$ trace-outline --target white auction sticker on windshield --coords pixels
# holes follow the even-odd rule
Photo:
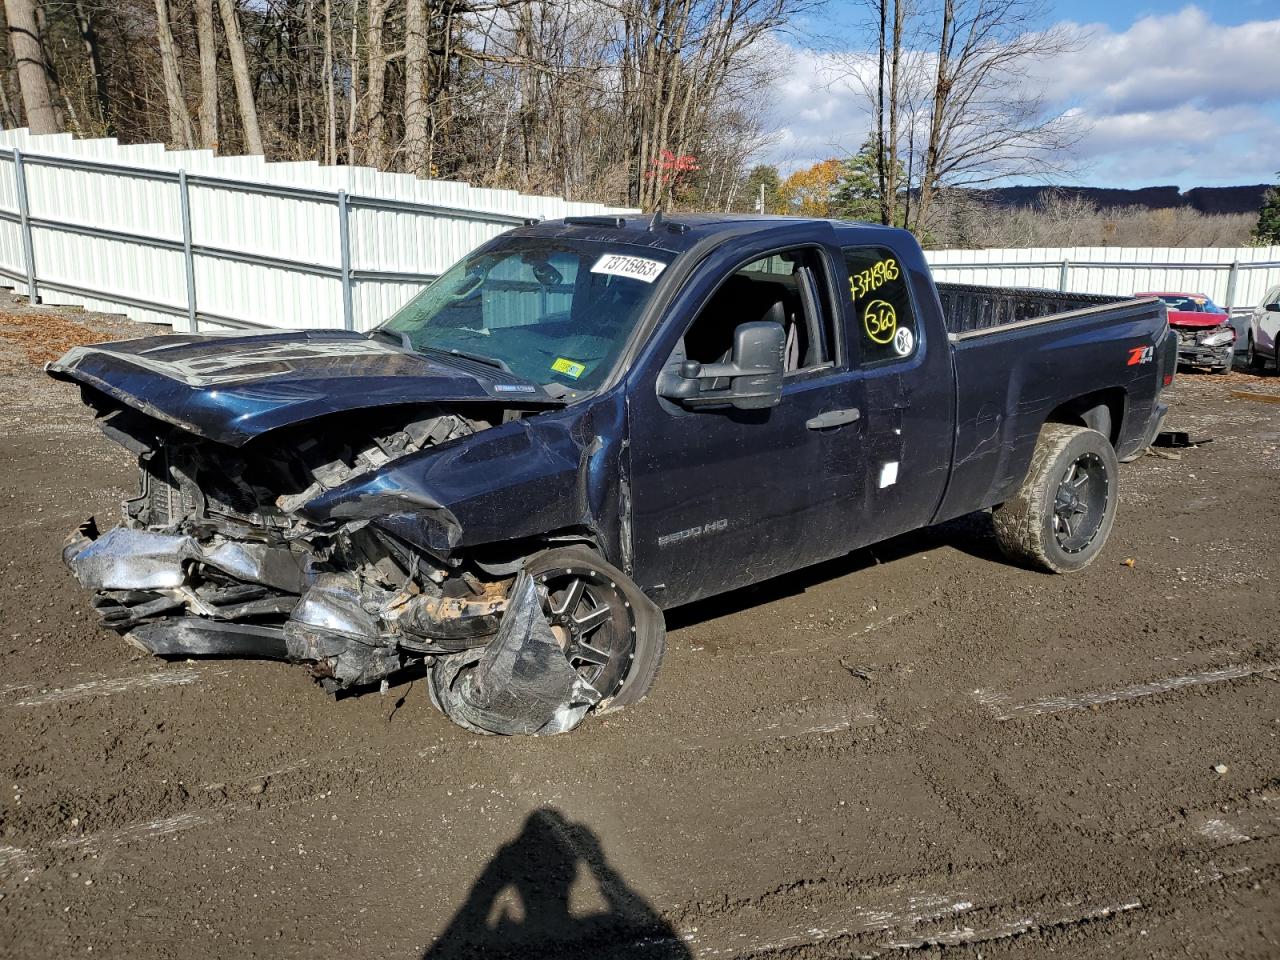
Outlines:
[[[650,283],[657,279],[665,267],[664,263],[651,259],[619,254],[606,254],[599,259],[591,269],[591,273],[597,273],[622,276]]]

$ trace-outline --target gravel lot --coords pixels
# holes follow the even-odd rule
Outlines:
[[[636,709],[592,721],[568,736],[543,740],[470,737],[432,710],[422,683],[333,702],[297,666],[238,662],[161,663],[102,630],[57,556],[64,534],[90,512],[111,519],[134,474],[126,455],[100,436],[72,389],[44,377],[37,364],[75,342],[136,335],[145,328],[88,313],[32,310],[0,293],[0,859],[0,955],[16,957],[568,957],[829,958],[907,953],[992,957],[1274,957],[1280,955],[1280,404],[1234,396],[1232,390],[1280,398],[1280,377],[1184,375],[1174,387],[1171,427],[1214,442],[1124,467],[1118,522],[1103,558],[1079,576],[1051,577],[1003,565],[979,515],[673,614],[671,648],[653,696]]]

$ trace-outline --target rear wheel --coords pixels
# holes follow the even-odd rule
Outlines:
[[[998,542],[1005,554],[1016,561],[1054,573],[1074,572],[1087,566],[1100,553],[1113,525],[1117,501],[1118,461],[1109,440],[1097,431],[1078,426],[1047,424],[1041,431],[1028,472],[1017,494],[992,512]]]

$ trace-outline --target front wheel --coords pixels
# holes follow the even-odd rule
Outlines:
[[[1052,573],[1076,572],[1089,564],[1101,550],[1112,528],[1117,504],[1118,460],[1108,439],[1093,429],[1061,424],[1046,424],[1040,433],[1026,477],[1016,495],[993,511],[994,528],[1000,547],[1011,559]]]
[[[624,573],[603,560],[593,549],[576,545],[548,550],[531,558],[524,568],[538,586],[545,614],[571,666],[603,696],[597,711],[616,709],[641,701],[652,687],[665,652],[665,623],[661,612]]]

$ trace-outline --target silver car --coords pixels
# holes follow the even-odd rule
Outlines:
[[[1277,372],[1280,372],[1280,285],[1275,285],[1268,290],[1260,305],[1254,309],[1250,317],[1247,350],[1249,367],[1257,371],[1263,370],[1268,359],[1276,364]]]

